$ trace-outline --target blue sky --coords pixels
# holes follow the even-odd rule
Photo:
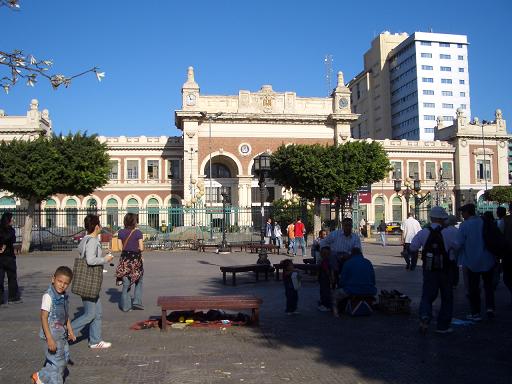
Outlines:
[[[276,0],[240,1],[88,0],[21,0],[21,11],[13,12],[4,7],[0,8],[0,22],[3,30],[0,51],[20,49],[35,56],[54,60],[54,72],[70,75],[95,66],[106,72],[106,79],[99,84],[92,74],[74,80],[70,88],[54,90],[42,80],[33,88],[19,84],[8,94],[0,93],[0,108],[10,115],[25,114],[31,99],[38,98],[41,108],[48,108],[56,132],[83,131],[109,136],[124,135],[181,135],[174,125],[174,110],[181,107],[181,86],[185,80],[187,67],[193,65],[203,94],[237,94],[239,89],[257,90],[264,84],[272,84],[275,91],[295,91],[300,96],[326,96],[324,57],[327,53],[333,55],[333,72],[343,71],[347,82],[362,69],[364,52],[370,47],[371,40],[382,31],[400,32],[429,31],[468,35],[471,106],[473,115],[483,119],[493,119],[495,109],[500,107],[512,128],[512,76],[506,68],[512,63],[511,33],[508,27],[512,14],[511,0],[421,1],[280,1]]]

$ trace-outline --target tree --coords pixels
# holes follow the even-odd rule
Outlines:
[[[491,190],[487,190],[484,195],[485,200],[492,201],[496,202],[500,204],[507,203],[512,203],[512,186],[494,186]]]
[[[8,142],[0,141],[0,188],[28,201],[27,215],[23,229],[22,252],[28,252],[30,245],[35,206],[51,196],[60,193],[72,195],[87,195],[108,182],[108,175],[110,167],[106,144],[99,142],[95,136],[78,133],[74,135],[43,137],[31,141],[15,140]]]
[[[53,65],[53,61],[45,59],[41,60],[36,59],[33,55],[26,55],[20,50],[15,50],[11,52],[5,52],[0,49],[0,65],[7,66],[7,74],[0,78],[0,85],[4,90],[8,94],[11,87],[17,84],[20,79],[25,79],[27,86],[35,86],[39,76],[46,78],[55,90],[61,85],[68,87],[73,79],[82,75],[93,72],[100,82],[105,76],[105,72],[100,72],[98,67],[94,67],[83,72],[71,76],[67,76],[62,74],[51,74],[47,73]],[[18,0],[0,0],[0,7],[5,6],[17,11],[20,8]]]
[[[345,201],[349,195],[354,194],[358,188],[364,185],[376,182],[384,178],[391,167],[386,153],[381,145],[377,142],[351,141],[342,145],[336,146],[323,146],[318,144],[310,145],[291,145],[287,146],[281,145],[271,156],[271,169],[272,178],[277,182],[287,188],[291,188],[293,192],[307,199],[314,200],[315,204],[314,219],[314,232],[320,231],[320,206],[322,198],[332,198],[339,197]]]

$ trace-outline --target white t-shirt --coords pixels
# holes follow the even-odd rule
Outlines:
[[[412,217],[408,217],[404,222],[403,221],[401,226],[403,239],[404,239],[404,243],[408,243],[410,244],[415,235],[422,229],[421,226],[417,220]]]
[[[45,293],[42,298],[41,310],[43,310],[47,312],[50,312],[52,303],[52,300],[49,294],[47,293]]]

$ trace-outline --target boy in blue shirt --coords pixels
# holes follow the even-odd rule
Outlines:
[[[63,383],[63,378],[66,367],[69,360],[69,349],[68,340],[76,341],[76,338],[71,327],[68,314],[69,304],[66,290],[72,280],[73,274],[70,268],[65,266],[60,266],[55,272],[52,278],[51,283],[46,293],[43,295],[40,314],[41,324],[40,336],[45,342],[45,356],[46,358],[44,366],[39,372],[35,372],[32,376],[33,383],[38,384],[59,384]]]

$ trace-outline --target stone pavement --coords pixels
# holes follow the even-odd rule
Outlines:
[[[105,277],[102,297],[104,313],[103,334],[105,339],[114,343],[112,349],[100,351],[89,350],[85,340],[71,346],[72,365],[66,383],[391,383],[512,383],[512,310],[508,307],[509,295],[502,283],[497,289],[497,318],[476,325],[456,327],[454,334],[441,336],[431,332],[424,337],[418,333],[417,309],[421,290],[421,268],[411,272],[405,271],[398,246],[382,247],[367,241],[364,246],[365,253],[375,265],[378,289],[399,289],[413,299],[413,313],[408,316],[377,313],[367,318],[333,318],[331,314],[317,312],[318,286],[313,277],[305,276],[299,298],[300,316],[284,316],[284,292],[281,281],[255,282],[253,276],[241,273],[236,287],[223,285],[219,265],[255,263],[256,255],[238,252],[224,255],[191,251],[147,252],[145,258],[144,302],[147,310],[122,313],[117,307],[120,291],[114,284],[113,268],[109,267]],[[30,374],[42,366],[44,345],[38,338],[40,301],[51,274],[59,264],[72,266],[76,252],[49,253],[45,252],[18,257],[19,278],[25,303],[0,308],[0,338],[2,345],[0,356],[0,384],[29,383]],[[171,329],[165,335],[156,329],[132,331],[128,328],[135,322],[160,313],[155,300],[159,294],[175,295],[254,294],[264,299],[260,327],[228,327],[224,330],[189,328],[182,330]],[[469,306],[464,297],[463,286],[456,289],[455,317],[463,319]],[[74,313],[81,305],[79,298],[71,294],[71,308]],[[277,262],[286,256],[271,255],[272,262]]]

